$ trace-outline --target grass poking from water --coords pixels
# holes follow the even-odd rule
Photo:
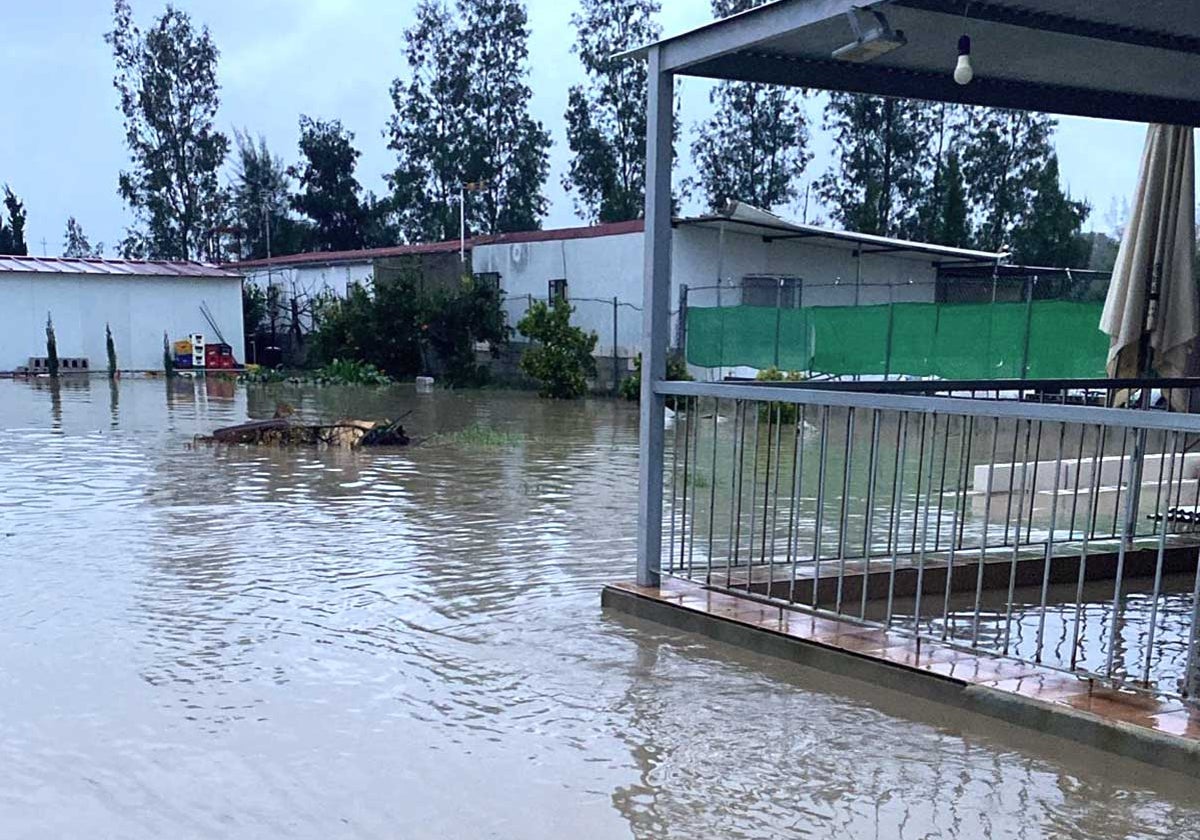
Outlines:
[[[435,434],[426,441],[427,445],[450,445],[479,448],[505,448],[515,446],[525,442],[525,436],[519,433],[507,431],[481,423],[476,423],[459,431]]]

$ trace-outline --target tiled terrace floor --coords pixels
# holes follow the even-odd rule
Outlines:
[[[694,612],[728,620],[760,630],[878,660],[916,672],[951,680],[964,685],[977,685],[1094,716],[1111,723],[1121,723],[1200,743],[1200,708],[1186,706],[1181,701],[1134,692],[1120,691],[1059,671],[984,654],[976,655],[930,641],[918,642],[911,637],[718,592],[690,582],[672,579],[663,581],[662,587],[641,587],[634,584],[614,584],[614,588]]]

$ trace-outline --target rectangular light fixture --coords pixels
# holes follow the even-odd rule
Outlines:
[[[874,19],[870,24],[864,26],[857,9],[846,13],[855,36],[855,41],[836,50],[832,54],[835,59],[857,63],[863,63],[871,61],[906,45],[907,40],[902,30],[893,30],[883,13],[873,10],[869,10]]]

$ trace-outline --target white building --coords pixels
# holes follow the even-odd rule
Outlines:
[[[691,306],[839,306],[936,301],[941,280],[956,269],[1000,265],[1005,255],[858,234],[792,222],[747,205],[734,203],[723,213],[675,220],[672,247],[672,335],[679,336],[679,309],[682,303]],[[615,355],[629,358],[640,352],[642,325],[640,310],[643,292],[643,223],[636,221],[584,228],[505,235],[472,243],[472,263],[475,274],[495,274],[507,296],[510,319],[514,321],[533,299],[545,300],[562,291],[575,307],[575,323],[600,335],[597,355],[614,356],[613,299],[617,299]]]
[[[680,306],[838,306],[937,301],[954,271],[989,272],[1004,261],[1004,255],[853,233],[793,222],[735,201],[723,213],[675,219],[672,252],[672,335],[681,338]],[[503,290],[509,323],[515,326],[532,301],[564,294],[574,307],[573,323],[598,334],[597,356],[630,360],[641,351],[644,263],[643,222],[637,221],[476,237],[466,241],[464,266],[457,241],[347,252],[295,255],[236,264],[250,282],[281,288],[284,297],[311,297],[326,293],[344,295],[350,283],[364,283],[418,259],[427,282],[448,282],[466,271],[492,279]]]
[[[223,341],[232,346],[235,359],[244,363],[241,273],[205,264],[11,256],[0,256],[0,371],[11,372],[28,367],[31,359],[46,356],[46,325],[48,315],[53,321],[59,357],[86,359],[91,370],[105,370],[107,365],[106,324],[112,331],[119,368],[125,371],[157,371],[163,368],[163,335],[175,340],[199,332],[209,344]]]

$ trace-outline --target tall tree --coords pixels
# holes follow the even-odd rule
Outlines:
[[[493,233],[538,228],[548,203],[542,191],[548,174],[549,133],[529,115],[528,58],[528,27],[525,6],[518,0],[459,0],[454,11],[442,0],[421,0],[415,24],[405,34],[409,80],[395,79],[391,89],[395,110],[389,124],[389,147],[397,153],[397,168],[389,178],[404,235],[411,239],[447,239],[458,235],[457,201],[461,184],[471,183],[477,188],[467,193],[466,217],[470,233]]]
[[[119,191],[141,226],[137,233],[150,257],[188,259],[213,254],[223,199],[218,174],[229,147],[228,139],[213,126],[220,102],[217,67],[219,53],[206,26],[197,31],[187,14],[169,6],[145,34],[134,24],[128,0],[114,0],[114,29],[105,35],[117,63],[114,84],[119,93],[121,111],[133,168],[120,174]]]
[[[818,181],[818,193],[838,222],[847,229],[875,235],[913,237],[920,236],[921,203],[927,196],[936,162],[934,142],[938,114],[926,103],[846,93],[833,93],[825,106],[824,127],[834,136],[834,166]]]
[[[927,234],[923,239],[932,243],[961,248],[970,248],[973,243],[973,233],[970,209],[959,156],[955,151],[946,153],[945,162],[937,176],[937,188],[931,214],[928,219]]]
[[[254,259],[296,253],[305,249],[307,227],[293,217],[290,211],[292,182],[287,168],[280,157],[271,153],[263,136],[256,140],[246,132],[235,131],[236,152],[231,190],[232,211],[241,242],[240,254],[243,259]]]
[[[1071,195],[1062,188],[1057,154],[1051,154],[1045,166],[1035,174],[1033,181],[1033,194],[1027,209],[1012,233],[1012,247],[1016,261],[1026,265],[1076,268],[1087,268],[1092,249],[1093,242],[1082,234],[1082,226],[1090,214],[1091,208],[1087,202],[1072,200]]]
[[[103,256],[104,245],[100,242],[93,246],[83,229],[73,215],[67,219],[63,245],[62,256],[72,258],[95,258]]]
[[[571,15],[577,34],[573,51],[578,55],[588,78],[586,85],[574,85],[569,89],[566,115],[568,144],[573,154],[568,173],[561,179],[564,189],[575,192],[576,211],[592,221],[609,222],[639,218],[644,209],[646,112],[648,73],[646,62],[617,60],[612,57],[626,48],[655,41],[662,31],[652,18],[661,8],[658,0],[582,0],[581,11]]]
[[[780,86],[728,81],[720,83],[709,95],[714,113],[707,121],[695,127],[696,138],[691,152],[700,174],[684,183],[687,192],[699,190],[710,207],[717,209],[728,200],[743,200],[767,210],[793,203],[799,194],[799,180],[813,156],[808,149],[809,129],[801,92]],[[763,4],[764,0],[712,0],[713,11],[717,17],[726,17]]]
[[[4,218],[4,214],[0,213],[0,254],[21,256],[29,254],[25,238],[25,230],[27,214],[23,204],[6,184],[4,188],[4,199],[3,204],[8,216],[7,223]]]
[[[442,241],[458,234],[458,211],[453,205],[458,200],[460,184],[464,181],[464,156],[469,76],[456,70],[470,61],[460,38],[454,13],[444,0],[421,0],[416,10],[416,21],[405,33],[405,55],[411,78],[393,80],[390,91],[395,110],[388,125],[389,147],[398,154],[397,169],[388,177],[404,234],[410,241]]]
[[[1054,154],[1052,140],[1057,123],[1048,115],[986,108],[970,110],[958,144],[961,151],[964,176],[973,213],[977,220],[977,245],[988,250],[999,251],[1011,248],[1014,231],[1028,215],[1031,202],[1038,190],[1039,180]]]
[[[354,134],[343,127],[339,120],[321,121],[302,115],[300,119],[299,149],[304,160],[289,171],[298,180],[300,190],[292,199],[293,207],[312,222],[311,245],[318,251],[357,250],[366,246],[370,212],[363,202],[361,186],[354,175],[360,153],[353,145]]]

